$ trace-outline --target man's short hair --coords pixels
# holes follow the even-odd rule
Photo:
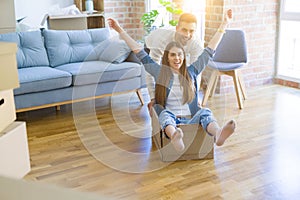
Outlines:
[[[195,15],[190,13],[184,13],[180,15],[178,22],[179,25],[180,23],[180,22],[195,23],[197,24],[197,19]]]

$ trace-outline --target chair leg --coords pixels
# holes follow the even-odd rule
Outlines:
[[[220,72],[217,72],[217,76],[216,74],[215,78],[212,89],[210,93],[210,97],[213,97],[215,93],[217,87],[218,79],[220,75]]]
[[[237,98],[239,109],[243,109],[243,101],[241,100],[245,100],[247,97],[246,95],[244,83],[242,78],[240,75],[238,70],[234,70],[232,71],[222,72],[222,74],[231,76],[232,77],[233,77],[234,84],[236,96]],[[220,72],[217,70],[213,70],[212,74],[211,75],[205,92],[202,101],[202,106],[205,106],[207,103],[209,97],[213,96],[213,95],[215,92],[218,80],[219,74]]]
[[[144,105],[144,102],[143,97],[140,90],[138,89],[136,92],[137,95],[141,103],[141,105]]]
[[[248,99],[247,98],[245,87],[244,80],[243,82],[243,77],[241,75],[240,71],[238,71],[238,77],[239,83],[243,97],[244,100]]]
[[[202,100],[202,106],[204,106],[208,103],[207,102],[212,90],[212,86],[213,87],[218,76],[218,72],[217,70],[213,70],[213,71],[210,77],[207,87]]]
[[[241,90],[239,81],[238,74],[237,70],[233,70],[233,78],[235,89],[236,94],[239,107],[239,109],[243,109],[243,104],[241,96],[242,96],[241,94]]]

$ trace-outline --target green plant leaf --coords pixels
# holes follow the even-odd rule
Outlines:
[[[156,10],[151,10],[150,12],[146,13],[141,17],[141,21],[144,25],[144,29],[148,31],[146,32],[150,32],[153,24],[157,18],[160,13]],[[179,15],[183,13],[183,10],[174,3],[170,1],[164,0],[159,0],[159,3],[163,6],[165,7],[166,11],[174,15]],[[178,20],[170,20],[169,23],[171,26],[175,26],[178,24]],[[163,26],[163,23],[160,25]]]
[[[173,14],[173,9],[174,11],[173,7],[167,6],[166,9],[167,11]]]
[[[163,6],[170,5],[171,3],[172,2],[161,0],[159,0],[159,3]]]
[[[178,8],[174,9],[173,13],[174,11],[174,14],[179,15],[183,13],[183,10],[181,8]]]
[[[144,25],[144,26],[149,27],[153,26],[152,25],[155,21],[159,14],[160,13],[156,10],[153,10],[149,12],[142,15],[141,20]]]
[[[178,24],[178,20],[170,20],[169,23],[171,26],[176,26]]]

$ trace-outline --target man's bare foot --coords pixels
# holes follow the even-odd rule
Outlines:
[[[183,133],[181,129],[179,128],[177,128],[173,135],[171,139],[171,142],[176,150],[176,151],[180,152],[184,150],[185,146],[183,142]]]
[[[235,120],[230,120],[221,130],[219,133],[218,135],[217,133],[216,140],[216,145],[219,146],[223,145],[226,139],[234,132],[236,127],[236,123]]]

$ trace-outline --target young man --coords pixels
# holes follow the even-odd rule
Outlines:
[[[203,46],[200,39],[195,34],[197,27],[197,19],[195,15],[189,13],[185,13],[180,16],[178,21],[178,25],[177,25],[175,30],[161,28],[151,32],[146,38],[145,42],[148,49],[150,49],[150,55],[156,62],[160,63],[164,50],[167,44],[173,41],[180,43],[185,49],[186,54],[190,59],[187,64],[194,62],[197,58],[203,51]]]
[[[165,29],[161,28],[156,30],[152,32],[147,36],[145,41],[146,47],[150,49],[150,55],[157,63],[161,63],[161,59],[163,55],[164,50],[167,44],[173,41],[177,42],[182,45],[186,53],[186,57],[187,65],[192,64],[203,51],[203,45],[199,37],[197,37],[195,33],[197,28],[197,19],[195,15],[189,13],[185,13],[180,16],[178,21],[178,25],[177,25],[175,30]],[[146,78],[148,90],[151,100],[152,101],[148,104],[149,112],[154,102],[154,89],[155,85],[153,77],[148,74]],[[198,83],[199,85],[201,76],[200,75],[198,79]]]

